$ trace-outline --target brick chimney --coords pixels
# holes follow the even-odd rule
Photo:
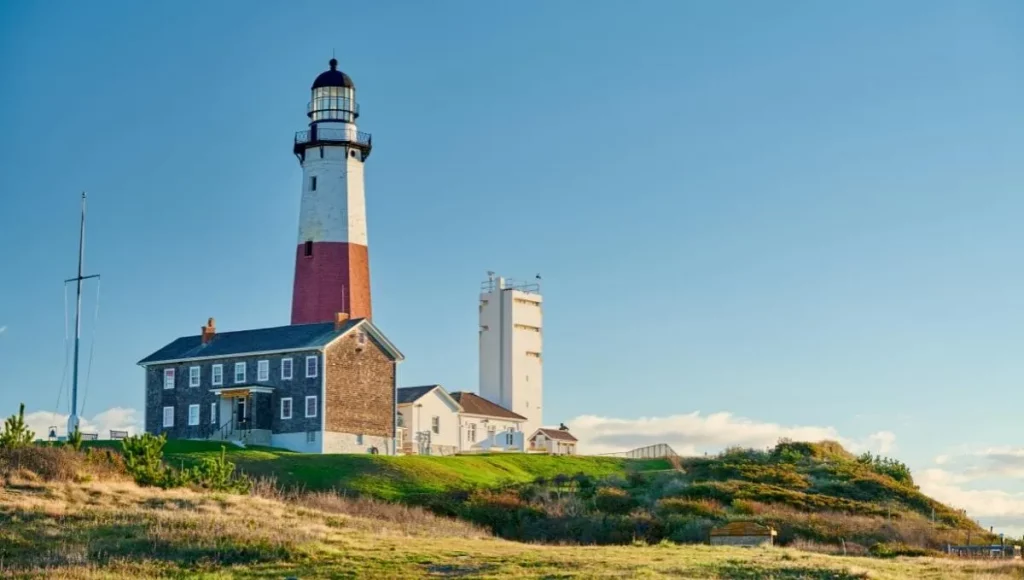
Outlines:
[[[335,331],[341,330],[342,328],[349,319],[349,314],[345,312],[335,312],[334,327]]]
[[[214,317],[210,317],[208,320],[207,325],[201,327],[202,335],[202,344],[206,344],[210,342],[213,338],[216,332]]]

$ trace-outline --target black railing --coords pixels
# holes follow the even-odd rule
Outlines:
[[[372,147],[372,134],[365,132],[358,132],[343,128],[317,128],[309,130],[300,131],[295,134],[295,144],[299,145],[313,143],[339,143],[352,144],[365,147]]]

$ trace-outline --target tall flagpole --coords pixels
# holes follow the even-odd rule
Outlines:
[[[68,421],[68,436],[79,429],[79,421],[77,404],[79,363],[79,350],[81,326],[81,301],[82,281],[91,278],[98,278],[99,275],[83,276],[86,205],[86,193],[82,192],[81,205],[80,234],[79,247],[78,268],[76,277],[64,282],[76,281],[76,307],[75,320],[76,330],[74,346],[74,360],[71,405],[71,411]]]

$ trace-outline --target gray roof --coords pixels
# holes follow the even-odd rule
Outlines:
[[[216,333],[211,341],[204,345],[201,335],[180,337],[136,363],[144,366],[152,363],[204,358],[212,358],[234,356],[257,352],[310,350],[321,349],[334,340],[360,325],[398,360],[402,360],[402,355],[368,319],[350,319],[336,331],[333,322],[283,326],[268,328]]]
[[[414,402],[436,388],[441,385],[423,385],[425,386],[405,387],[397,389],[397,404],[406,404]]]

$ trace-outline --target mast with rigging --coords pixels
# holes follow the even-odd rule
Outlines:
[[[72,281],[76,282],[75,338],[74,344],[72,389],[71,398],[71,409],[68,421],[68,436],[79,429],[79,421],[77,404],[79,367],[79,349],[81,329],[81,307],[82,281],[92,278],[99,278],[99,274],[83,276],[86,205],[86,193],[83,191],[81,199],[81,210],[78,267],[76,277],[65,280],[65,284]]]

